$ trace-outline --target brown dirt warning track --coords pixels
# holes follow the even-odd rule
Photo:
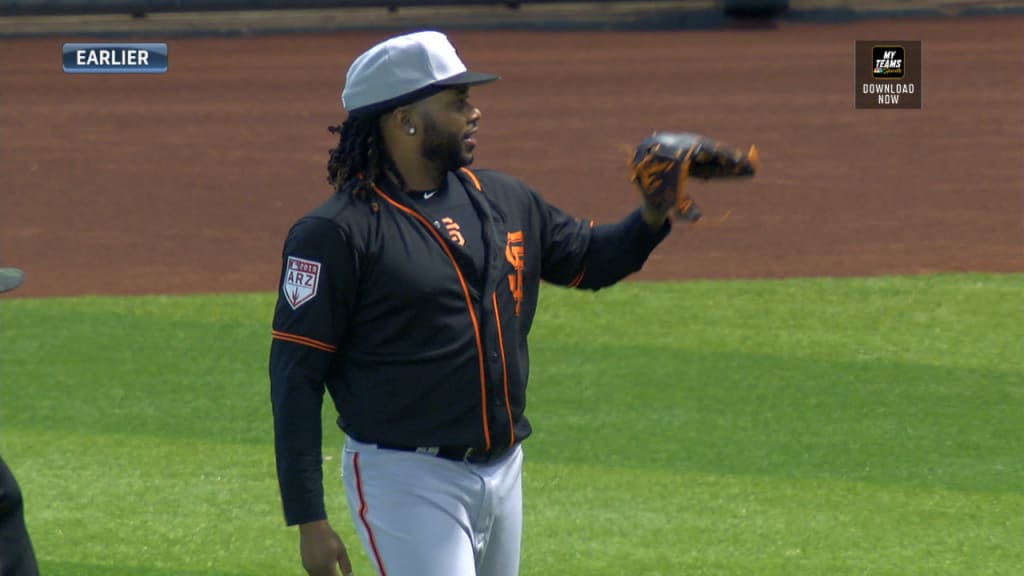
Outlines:
[[[1024,272],[1024,17],[1004,17],[878,20],[841,24],[783,24],[771,29],[659,32],[538,32],[454,31],[449,34],[471,68],[503,74],[501,82],[474,90],[473,99],[483,112],[476,166],[512,172],[569,212],[601,221],[616,220],[638,204],[624,173],[625,150],[656,129],[697,131],[737,145],[758,144],[764,167],[755,180],[690,185],[709,218],[732,212],[721,227],[677,228],[635,279],[662,279],[909,274],[943,271]],[[327,150],[336,143],[324,128],[343,119],[338,97],[347,64],[360,52],[387,35],[383,33],[340,33],[319,35],[169,39],[169,73],[161,75],[67,75],[60,68],[60,46],[76,38],[0,40],[0,265],[24,267],[28,280],[17,296],[245,291],[272,291],[276,288],[281,242],[289,224],[330,193],[324,180]],[[917,111],[854,110],[854,41],[896,39],[924,42],[924,109]]]

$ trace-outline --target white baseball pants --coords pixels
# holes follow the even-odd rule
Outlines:
[[[383,449],[347,438],[343,449],[342,468],[343,482],[351,515],[368,557],[380,576],[518,576],[522,522],[521,474],[523,457],[522,448],[518,446],[500,459],[487,464],[473,464],[442,459],[432,455]]]

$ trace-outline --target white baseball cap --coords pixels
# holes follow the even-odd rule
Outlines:
[[[449,87],[478,85],[498,80],[501,76],[468,71],[458,56],[454,47],[443,33],[433,31],[424,31],[391,38],[374,46],[356,58],[348,70],[341,98],[342,104],[348,112],[380,111],[413,102]]]

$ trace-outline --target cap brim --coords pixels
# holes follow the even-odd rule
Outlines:
[[[0,268],[0,292],[6,292],[14,289],[21,285],[24,280],[24,272],[17,268]]]
[[[490,83],[499,80],[501,76],[494,74],[483,73],[467,71],[455,76],[439,81],[432,83],[436,86],[470,86]]]
[[[493,82],[500,79],[499,75],[467,71],[440,81],[436,81],[420,89],[393,98],[347,111],[349,114],[364,115],[374,115],[427,98],[447,89],[455,87],[480,85]]]

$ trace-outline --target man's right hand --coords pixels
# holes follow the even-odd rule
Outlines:
[[[352,576],[352,569],[345,546],[336,532],[332,529],[327,520],[322,520],[299,525],[300,539],[300,551],[303,567],[310,576]]]

